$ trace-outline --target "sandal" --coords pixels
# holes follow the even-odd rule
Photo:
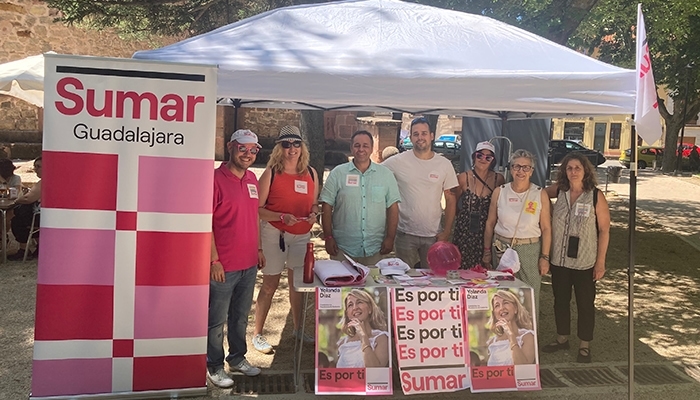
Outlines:
[[[590,348],[586,347],[581,347],[583,348],[579,348],[579,349],[577,357],[577,362],[580,363],[591,363],[591,359]]]
[[[570,348],[569,341],[569,339],[562,343],[557,340],[556,340],[555,341],[551,343],[546,345],[542,348],[542,352],[547,353],[552,353],[561,350],[565,350]]]

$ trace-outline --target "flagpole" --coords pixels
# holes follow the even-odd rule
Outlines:
[[[635,338],[634,333],[634,289],[635,257],[634,258],[635,247],[636,213],[637,193],[637,135],[636,126],[631,126],[631,155],[629,188],[630,192],[628,227],[629,225],[628,244],[629,259],[628,264],[628,396],[629,400],[634,400],[634,342]]]

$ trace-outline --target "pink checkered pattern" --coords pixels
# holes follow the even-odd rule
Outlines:
[[[41,245],[38,278],[32,393],[34,397],[64,396],[205,387],[208,282],[213,176],[212,160],[198,159],[50,151],[44,151]]]

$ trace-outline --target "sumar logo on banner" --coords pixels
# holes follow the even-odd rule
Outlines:
[[[41,228],[42,250],[39,259],[32,386],[32,398],[69,398],[162,391],[164,396],[206,394],[206,351],[214,155],[216,96],[216,67],[208,66],[45,54],[45,123],[43,149],[42,212]]]

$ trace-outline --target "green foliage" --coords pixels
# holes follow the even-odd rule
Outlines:
[[[141,33],[178,36],[182,35],[189,36],[199,34],[271,9],[291,4],[291,0],[126,0],[47,0],[48,5],[62,11],[59,20],[71,24],[84,24],[95,28],[114,27],[125,33],[134,34]]]

